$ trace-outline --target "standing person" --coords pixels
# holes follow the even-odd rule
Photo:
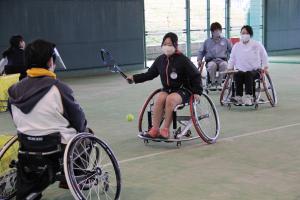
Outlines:
[[[56,74],[54,73],[56,56],[54,48],[55,44],[42,40],[35,40],[26,47],[25,52],[27,70],[28,76],[13,86],[9,90],[9,109],[18,132],[20,142],[22,142],[22,135],[37,136],[46,136],[53,133],[59,133],[61,137],[61,142],[63,146],[67,144],[70,139],[76,134],[87,130],[87,122],[83,111],[75,99],[71,88],[62,82],[56,79]],[[34,176],[26,171],[24,166],[31,166],[35,164],[32,160],[23,157],[19,155],[17,175],[17,200],[24,200],[24,198],[33,192],[42,192],[48,185],[52,183],[49,179],[50,174],[46,173],[39,176]],[[60,155],[53,157],[49,157],[53,165],[53,169],[59,169],[59,164],[58,160]],[[66,183],[62,181],[59,187],[65,187]],[[40,149],[46,148],[41,145]],[[37,199],[41,197],[40,195]]]
[[[175,107],[180,104],[189,100],[190,96],[189,90],[198,98],[202,94],[201,79],[200,73],[190,60],[178,50],[178,38],[175,33],[169,32],[163,38],[161,46],[162,48],[163,54],[158,57],[146,73],[136,74],[128,78],[131,81],[135,83],[141,83],[153,79],[158,76],[160,76],[161,82],[163,87],[160,93],[159,92],[155,101],[153,115],[153,126],[145,136],[152,138],[160,137],[165,139],[169,138],[169,128],[172,121],[172,113]],[[160,123],[164,114],[164,124],[160,128]]]
[[[220,23],[216,22],[214,22],[213,24],[212,22],[210,29],[212,37],[207,39],[206,39],[204,43],[199,50],[197,60],[199,65],[203,64],[202,63],[203,58],[206,58],[205,59],[207,70],[209,74],[210,82],[211,86],[220,86],[222,82],[224,74],[218,72],[224,72],[227,68],[228,63],[227,62],[232,47],[230,41],[222,36],[222,27]]]
[[[241,34],[240,38],[240,42],[236,43],[233,48],[230,56],[228,69],[235,69],[239,71],[234,75],[235,84],[236,88],[236,95],[234,99],[233,99],[236,103],[238,105],[244,104],[248,106],[253,105],[253,87],[254,79],[259,76],[259,70],[263,70],[268,74],[268,56],[266,51],[263,45],[255,40],[251,39],[253,35],[253,30],[251,26],[246,25],[241,28],[240,34]],[[245,86],[245,96],[243,96],[244,90],[244,84]]]
[[[10,42],[10,47],[2,53],[2,59],[0,62],[0,73],[11,74],[16,73],[20,73],[20,80],[26,77],[25,57],[24,52],[25,46],[25,42],[22,36],[20,35],[15,35],[10,38],[9,44]]]

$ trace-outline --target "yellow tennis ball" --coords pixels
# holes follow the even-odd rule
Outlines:
[[[126,117],[127,121],[131,122],[132,121],[134,120],[134,115],[132,114],[127,114]]]

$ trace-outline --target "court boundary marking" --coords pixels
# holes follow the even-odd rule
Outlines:
[[[280,126],[273,128],[268,129],[260,130],[255,131],[234,136],[222,138],[217,141],[232,141],[232,140],[244,137],[252,136],[262,134],[272,134],[272,131],[281,130],[287,128],[293,127],[300,126],[300,123],[296,123],[292,124]],[[126,159],[118,161],[120,165],[121,164],[126,163],[143,159],[148,158],[155,157],[155,156],[167,154],[173,152],[181,150],[177,148],[175,149],[173,149],[155,153],[149,154],[144,155]],[[200,143],[200,144],[191,145],[191,147],[205,145],[204,143]],[[184,149],[192,149],[188,147]]]

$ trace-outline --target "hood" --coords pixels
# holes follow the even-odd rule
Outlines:
[[[36,77],[34,78],[28,77],[24,79],[18,83],[9,88],[8,92],[9,94],[9,104],[13,105],[20,109],[23,113],[28,114],[35,106],[40,100],[42,98],[46,95],[51,88],[57,81],[58,80],[48,77],[45,76],[41,77]]]

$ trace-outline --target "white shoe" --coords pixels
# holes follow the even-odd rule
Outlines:
[[[242,105],[243,103],[243,101],[242,96],[236,96],[232,98],[232,102],[233,101],[235,105]]]
[[[243,103],[247,106],[252,106],[253,104],[253,99],[252,95],[245,95],[242,101],[243,101]]]

